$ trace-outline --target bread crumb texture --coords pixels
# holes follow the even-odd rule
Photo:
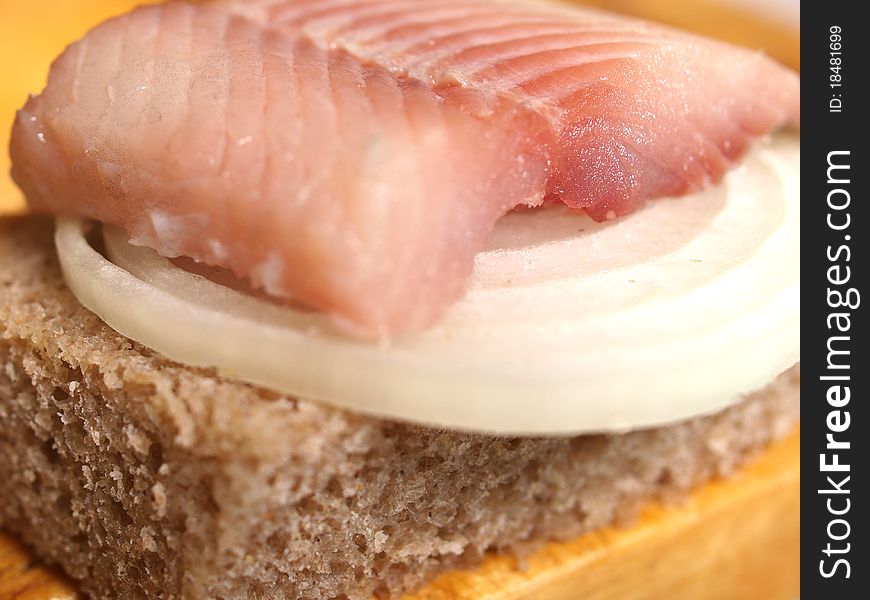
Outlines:
[[[62,566],[92,598],[369,600],[374,595],[389,598],[417,588],[445,569],[476,565],[487,551],[525,553],[548,540],[568,539],[608,524],[630,522],[642,504],[655,500],[675,501],[697,484],[729,473],[771,441],[790,432],[799,417],[799,365],[735,407],[716,415],[647,431],[550,439],[509,438],[437,430],[366,417],[219,378],[213,372],[181,366],[119,335],[80,305],[64,285],[54,254],[51,222],[33,216],[0,220],[0,522],[48,560]]]

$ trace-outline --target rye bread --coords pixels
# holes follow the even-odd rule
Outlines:
[[[0,219],[0,524],[29,544],[40,556],[63,567],[94,598],[212,599],[283,598],[368,600],[373,593],[392,597],[419,586],[444,569],[476,564],[487,551],[524,553],[546,540],[570,538],[607,524],[629,521],[643,504],[657,499],[674,500],[703,481],[728,474],[771,441],[788,433],[799,418],[799,365],[725,412],[670,426],[618,435],[524,439],[442,431],[366,417],[219,378],[211,371],[180,366],[118,334],[81,306],[64,285],[54,254],[51,221],[33,217]]]

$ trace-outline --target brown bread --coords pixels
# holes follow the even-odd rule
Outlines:
[[[80,306],[64,285],[55,259],[50,221],[30,217],[0,220],[0,522],[43,556],[60,565],[95,598],[165,598],[204,599],[283,598],[368,600],[373,593],[394,595],[415,588],[446,568],[473,565],[488,550],[523,552],[546,540],[571,537],[611,523],[630,520],[640,505],[654,499],[674,499],[701,482],[727,474],[770,441],[789,432],[799,418],[799,367],[795,367],[763,390],[721,414],[647,431],[556,439],[521,439],[450,432],[373,419],[218,378],[212,372],[183,367],[117,334]]]

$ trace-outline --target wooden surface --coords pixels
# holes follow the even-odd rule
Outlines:
[[[76,596],[73,585],[54,571],[47,569],[32,557],[25,549],[12,539],[0,533],[0,600],[73,600]]]
[[[635,526],[624,529],[606,529],[567,543],[550,544],[529,559],[526,571],[518,570],[514,560],[503,556],[493,556],[478,570],[448,573],[432,583],[427,589],[403,600],[794,600],[799,594],[800,500],[799,432],[771,448],[758,460],[727,480],[714,482],[695,492],[685,504],[676,507],[648,506]],[[76,598],[72,587],[33,560],[21,547],[0,534],[0,600],[64,600]]]
[[[480,570],[443,575],[426,590],[405,600],[632,600],[793,600],[799,592],[799,434],[795,434],[731,480],[713,483],[698,491],[685,506],[677,508],[648,507],[637,525],[625,530],[605,530],[568,543],[550,545],[530,559],[527,571],[518,571],[512,559],[492,556]],[[54,0],[0,1],[0,141],[0,211],[20,210],[24,202],[8,176],[7,136],[15,109],[22,105],[28,93],[41,90],[49,63],[67,44],[103,18],[143,2],[136,0],[78,0],[70,3]],[[799,39],[796,33],[772,23],[754,20],[729,8],[695,0],[587,0],[592,4],[684,27],[766,51],[787,64],[799,69]],[[0,533],[0,600],[64,600],[76,597],[71,585],[38,562],[14,541]]]

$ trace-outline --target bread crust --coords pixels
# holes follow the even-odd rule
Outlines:
[[[366,417],[216,377],[213,371],[184,367],[119,335],[82,307],[64,285],[54,253],[51,221],[32,216],[0,219],[0,479],[0,523],[75,578],[93,598],[227,599],[284,598],[368,600],[374,593],[394,596],[415,588],[447,568],[475,565],[488,550],[523,553],[548,540],[572,538],[589,530],[632,519],[640,506],[654,499],[676,500],[699,483],[728,474],[772,441],[790,432],[799,418],[799,365],[761,391],[719,414],[661,428],[618,435],[589,435],[571,438],[510,438],[444,431]]]

